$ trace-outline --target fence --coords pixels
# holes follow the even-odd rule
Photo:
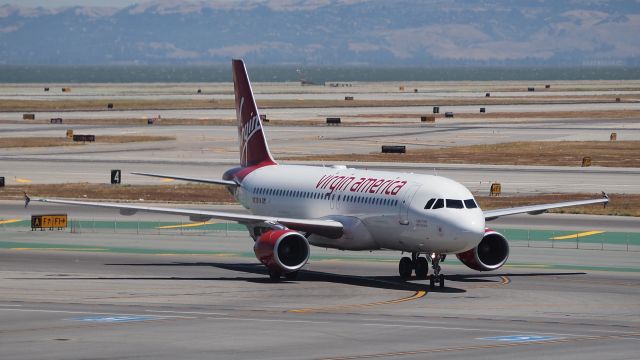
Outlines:
[[[640,251],[640,233],[624,232],[596,232],[594,231],[586,232],[547,230],[509,229],[494,229],[502,234],[508,239],[511,246],[546,248],[580,249],[593,250]]]
[[[70,219],[67,228],[62,231],[77,233],[115,233],[145,235],[174,235],[179,234],[197,235],[218,234],[223,233],[227,235],[231,232],[246,232],[246,227],[237,223],[223,222],[199,222],[195,223],[186,221],[176,222],[148,221],[94,220],[84,220]],[[25,220],[0,225],[0,229],[6,230],[11,229],[31,230],[29,221]]]
[[[631,251],[640,251],[640,232],[585,232],[531,229],[505,229],[495,228],[508,239],[511,246],[517,247],[550,248]],[[220,221],[202,222],[193,223],[188,221],[172,222],[153,221],[85,220],[69,219],[68,227],[64,231],[76,233],[114,233],[146,235],[196,235],[223,234],[228,237],[230,233],[247,232],[246,227],[237,223]],[[0,230],[10,230],[31,231],[31,225],[29,220],[18,220],[12,222],[0,221]]]

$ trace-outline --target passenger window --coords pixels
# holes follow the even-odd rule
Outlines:
[[[478,207],[476,203],[473,199],[467,199],[469,200],[464,200],[464,203],[467,209],[471,209],[476,208]]]
[[[424,208],[425,209],[431,209],[431,207],[435,201],[437,199],[433,198],[429,200],[426,204]]]
[[[432,209],[436,209],[443,208],[444,206],[444,200],[442,199],[437,199],[434,204],[432,208]]]
[[[446,199],[446,207],[449,208],[460,209],[464,208],[462,200],[452,199]]]

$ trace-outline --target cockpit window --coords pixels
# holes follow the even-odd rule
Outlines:
[[[442,199],[437,199],[434,204],[432,208],[432,209],[436,209],[443,208],[444,206],[444,200]]]
[[[435,201],[436,199],[433,198],[429,200],[425,206],[424,209],[430,209]]]
[[[467,199],[469,200],[464,200],[464,203],[467,209],[471,209],[476,208],[478,207],[476,203],[473,199]]]
[[[449,208],[460,209],[464,208],[462,200],[452,199],[446,199],[446,207]]]

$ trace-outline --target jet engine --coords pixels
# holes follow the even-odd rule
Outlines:
[[[506,238],[501,234],[490,229],[486,229],[485,234],[478,246],[462,253],[456,254],[457,258],[465,265],[472,269],[480,271],[490,271],[495,270],[503,266],[507,259],[509,254],[509,246]]]
[[[303,267],[308,261],[310,254],[310,247],[305,237],[301,234],[295,231],[288,229],[268,230],[259,236],[254,245],[254,252],[258,260],[269,269],[269,273],[272,278],[277,278],[282,274],[292,273],[297,271]]]

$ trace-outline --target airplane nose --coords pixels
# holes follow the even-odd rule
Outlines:
[[[461,239],[465,242],[467,246],[476,246],[480,242],[484,235],[485,229],[485,221],[484,216],[480,213],[478,214],[474,213],[470,213],[466,216],[462,216],[457,219],[454,225],[456,227]]]

